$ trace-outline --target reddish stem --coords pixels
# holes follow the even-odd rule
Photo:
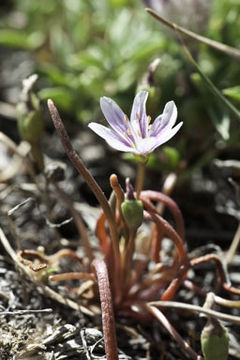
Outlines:
[[[152,247],[152,258],[155,263],[159,263],[161,261],[160,256],[160,251],[163,238],[164,234],[164,232],[162,226],[161,227],[159,223],[156,223],[156,229],[153,234]]]
[[[172,300],[175,295],[176,292],[181,285],[185,278],[188,270],[188,266],[184,266],[183,264],[179,270],[179,272],[176,278],[173,279],[168,287],[164,292],[161,297],[161,300],[164,301],[168,301]]]
[[[159,215],[155,213],[149,213],[145,211],[144,213],[144,217],[146,220],[150,220],[155,222],[156,223],[163,229],[165,235],[166,234],[173,241],[176,248],[178,252],[179,257],[183,263],[185,263],[187,258],[186,254],[186,250],[182,239],[179,235],[168,222]],[[145,206],[145,202],[143,199],[144,204]]]
[[[170,197],[165,194],[159,192],[148,190],[144,191],[142,191],[141,194],[140,198],[143,202],[144,199],[146,203],[147,201],[148,208],[151,207],[151,211],[152,211],[156,212],[156,208],[151,204],[151,201],[156,201],[161,202],[166,205],[166,206],[171,212],[174,218],[176,223],[176,227],[177,231],[183,240],[184,242],[185,235],[185,231],[183,217],[181,211],[178,206]]]
[[[100,247],[102,255],[103,254],[104,254],[106,259],[110,256],[111,250],[111,244],[105,227],[106,217],[103,211],[101,213],[97,221],[95,232],[97,237],[99,240]]]
[[[196,353],[191,347],[181,336],[175,329],[165,316],[159,309],[154,306],[146,305],[146,307],[150,313],[154,315],[162,324],[170,334],[178,343],[185,352],[189,355],[191,359],[196,360],[203,360],[203,358]]]
[[[192,267],[206,262],[213,261],[215,262],[217,269],[223,288],[227,291],[237,295],[240,295],[240,289],[233,287],[230,283],[226,269],[225,269],[221,259],[218,255],[214,254],[209,254],[190,260],[190,266]]]
[[[96,271],[98,283],[101,304],[103,333],[104,334],[105,348],[106,356],[108,360],[118,360],[117,342],[116,338],[115,323],[110,286],[109,282],[108,273],[106,265],[104,261],[100,259],[95,259],[92,263]]]

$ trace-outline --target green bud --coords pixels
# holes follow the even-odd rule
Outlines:
[[[44,127],[43,122],[42,112],[40,106],[40,101],[36,94],[31,91],[37,79],[37,75],[33,75],[23,81],[23,87],[21,95],[20,100],[17,106],[17,120],[19,133],[22,139],[29,142],[31,146],[32,150],[32,154],[35,160],[38,165],[39,169],[43,170],[43,159],[42,154],[40,148],[40,141],[42,137]]]
[[[22,139],[27,141],[30,143],[38,143],[40,140],[42,136],[43,130],[43,122],[41,110],[33,109],[28,109],[24,103],[20,103],[17,108],[18,114],[18,127],[19,133]]]
[[[143,218],[143,205],[142,201],[133,199],[134,200],[125,199],[121,206],[122,213],[125,220],[130,229],[136,229],[142,224]]]
[[[228,356],[229,342],[229,338],[227,329],[216,319],[212,318],[209,318],[202,332],[201,337],[201,345],[203,354],[205,360],[227,360]]]

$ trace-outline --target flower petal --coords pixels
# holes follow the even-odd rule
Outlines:
[[[93,122],[88,124],[88,127],[105,140],[109,145],[117,150],[125,152],[132,152],[132,148],[130,144],[126,141],[114,131],[102,125]]]
[[[171,127],[175,124],[177,117],[177,109],[175,104],[174,101],[169,101],[165,106],[163,113],[155,119],[149,132],[150,137],[151,136],[157,136],[163,131],[167,128],[173,128]]]
[[[159,146],[171,139],[179,130],[183,124],[183,122],[181,122],[178,124],[173,128],[167,128],[160,134],[159,135],[156,139],[156,145],[152,150],[152,151]]]
[[[100,103],[101,109],[106,119],[110,125],[114,130],[120,134],[123,134],[127,132],[128,126],[127,122],[125,120],[125,115],[119,106],[111,99],[107,97],[103,97],[100,99]]]
[[[157,142],[157,138],[153,137],[147,137],[143,139],[141,139],[139,140],[137,146],[136,153],[144,156],[151,152],[157,147],[156,142]]]
[[[148,95],[148,91],[141,91],[135,96],[132,108],[130,119],[132,125],[137,131],[136,127],[136,123],[139,128],[141,135],[142,138],[146,137],[148,125],[147,121],[146,108],[146,103]]]

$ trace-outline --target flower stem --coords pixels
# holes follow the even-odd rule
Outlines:
[[[143,188],[145,175],[146,165],[146,161],[141,161],[139,162],[138,163],[138,170],[136,184],[136,197],[138,201],[140,194]]]

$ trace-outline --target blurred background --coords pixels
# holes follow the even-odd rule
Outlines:
[[[219,96],[215,96],[196,68],[189,60],[183,48],[183,41],[202,71],[237,110],[240,105],[240,70],[239,61],[202,43],[179,36],[164,27],[145,11],[145,7],[151,7],[165,17],[190,30],[233,47],[240,49],[240,0],[148,0],[40,0],[0,0],[0,129],[15,141],[20,142],[17,126],[16,106],[19,101],[23,79],[35,72],[39,77],[34,90],[40,100],[44,118],[44,130],[41,141],[44,154],[56,158],[65,157],[56,138],[46,107],[46,100],[51,97],[57,105],[76,147],[105,192],[109,193],[108,177],[113,171],[119,173],[122,184],[125,176],[135,177],[135,164],[130,156],[120,154],[108,147],[86,127],[90,121],[105,122],[99,106],[99,97],[108,96],[115,100],[126,113],[130,114],[133,99],[138,88],[151,91],[147,112],[153,119],[161,113],[166,102],[172,99],[177,103],[180,120],[184,122],[182,129],[170,142],[157,150],[151,157],[148,165],[149,173],[145,186],[160,190],[164,179],[171,171],[178,175],[178,181],[173,196],[182,209],[187,226],[189,243],[195,241],[204,242],[217,240],[220,245],[229,243],[239,220],[239,208],[236,189],[240,174],[240,132],[239,119],[228,110]],[[84,183],[80,183],[78,190],[87,201],[94,204]],[[5,163],[2,155],[0,162]],[[234,160],[231,164],[225,160]]]

